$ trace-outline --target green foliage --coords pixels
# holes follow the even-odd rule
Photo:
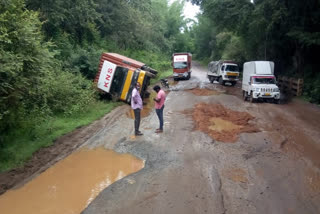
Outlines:
[[[306,72],[306,74],[304,78],[304,94],[308,99],[309,101],[313,103],[320,104],[320,73]]]
[[[53,54],[48,51],[50,44],[42,41],[42,35],[40,30],[41,26],[37,13],[32,11],[24,10],[24,5],[22,0],[13,0],[11,1],[1,1],[0,28],[1,33],[0,46],[0,60],[2,67],[0,71],[0,131],[6,130],[8,124],[4,122],[9,118],[13,120],[18,120],[15,116],[17,111],[21,109],[29,109],[33,108],[35,104],[30,101],[36,98],[42,78],[46,76],[50,68],[55,66],[56,63],[53,59]],[[25,106],[30,103],[33,106]]]
[[[22,128],[9,133],[4,136],[5,142],[11,142],[6,144],[0,144],[0,172],[8,170],[15,167],[20,166],[31,157],[34,152],[43,147],[50,146],[56,139],[62,135],[70,132],[76,128],[89,124],[93,121],[100,118],[107,113],[120,104],[121,103],[103,102],[95,102],[80,111],[67,116],[61,114],[54,117],[46,117],[41,120],[35,119],[40,117],[33,117],[37,115],[30,115],[26,118]],[[36,126],[29,124],[33,124],[37,121]]]
[[[134,1],[120,0],[84,0],[74,1],[50,0],[46,1],[34,0],[7,0],[0,2],[0,130],[0,154],[1,170],[8,169],[21,163],[29,157],[40,147],[50,145],[54,139],[83,123],[78,121],[78,117],[89,118],[87,122],[94,119],[86,109],[95,109],[107,107],[96,103],[96,89],[92,88],[92,81],[96,74],[100,57],[103,52],[116,52],[144,62],[159,71],[158,78],[166,76],[171,72],[171,55],[173,51],[189,51],[194,49],[192,31],[187,26],[189,20],[185,20],[181,13],[185,1],[177,1],[169,6],[168,0],[138,0]]]
[[[199,18],[199,22],[195,28],[195,44],[199,48],[196,52],[198,57],[203,58],[209,57],[214,60],[225,58],[234,59],[239,62],[258,60],[267,60],[274,61],[276,65],[275,71],[277,75],[289,73],[294,76],[317,76],[318,72],[319,62],[317,56],[320,49],[319,31],[320,27],[320,2],[317,0],[304,1],[294,0],[290,1],[270,0],[255,0],[253,3],[248,0],[209,0],[205,1],[199,0],[191,0],[191,2],[200,5],[203,10],[203,15]],[[314,100],[320,100],[316,96],[318,88],[311,82],[305,86],[305,94]]]

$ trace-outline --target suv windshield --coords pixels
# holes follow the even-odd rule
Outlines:
[[[238,72],[239,70],[238,66],[234,65],[226,65],[225,71]]]
[[[187,68],[187,62],[174,62],[173,68],[174,67],[176,69],[180,69]]]
[[[114,75],[111,86],[110,91],[109,93],[115,95],[121,95],[123,85],[124,85],[125,78],[128,72],[128,69],[126,68],[121,67],[117,67],[115,72]]]
[[[253,84],[276,84],[275,78],[271,77],[254,77],[253,80]]]

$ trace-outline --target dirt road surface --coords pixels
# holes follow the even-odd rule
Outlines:
[[[97,148],[102,147],[121,153],[128,153],[145,160],[145,168],[114,183],[100,193],[82,213],[87,214],[118,213],[132,214],[163,213],[173,213],[252,214],[320,213],[320,108],[296,99],[286,104],[255,103],[243,102],[241,95],[241,85],[237,83],[236,87],[211,84],[206,77],[206,69],[194,62],[191,80],[180,80],[177,85],[172,83],[168,91],[164,111],[164,133],[156,135],[155,130],[159,125],[155,111],[149,109],[150,102],[141,122],[141,130],[145,135],[137,137],[133,136],[133,120],[130,116],[130,107],[126,105],[119,107],[100,120],[69,135],[64,139],[60,139],[61,142],[73,142],[71,147],[75,150],[81,147]],[[24,175],[20,169],[22,183],[27,181],[70,153],[71,148],[66,152],[55,156],[48,161],[44,161],[43,167],[37,167],[30,173]],[[18,170],[14,170],[1,176],[14,178]],[[29,163],[29,168],[35,164]],[[12,184],[6,186],[11,188]]]
[[[236,213],[274,213],[320,213],[320,176],[319,172],[320,162],[320,111],[318,107],[298,101],[293,101],[288,104],[251,103],[245,102],[241,99],[241,88],[240,83],[234,87],[215,84],[210,84],[206,77],[206,70],[194,62],[192,78],[172,86],[166,100],[164,112],[165,124],[164,133],[160,134],[153,133],[158,126],[158,118],[153,110],[148,117],[142,118],[141,129],[145,136],[135,138],[131,136],[133,132],[133,120],[123,114],[113,123],[105,127],[98,133],[86,142],[85,146],[94,147],[102,146],[123,153],[130,153],[147,161],[144,169],[117,182],[106,189],[84,210],[82,214],[119,213]],[[191,114],[187,115],[184,111],[191,111],[198,103],[214,104],[220,104],[227,109],[240,112],[246,112],[255,118],[248,122],[259,131],[251,133],[241,133],[235,142],[220,142],[195,128],[195,123]],[[194,88],[215,91],[207,96],[205,93],[197,95],[189,90]],[[129,111],[129,107],[121,107],[124,111]]]

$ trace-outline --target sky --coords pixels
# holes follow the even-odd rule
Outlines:
[[[187,18],[191,18],[197,20],[195,16],[196,16],[196,14],[200,12],[200,10],[199,6],[193,5],[189,2],[186,2],[184,9],[184,16]]]
[[[196,17],[195,17],[198,12],[200,12],[200,7],[195,5],[193,5],[189,2],[187,2],[185,3],[184,12],[184,16],[187,18],[191,18],[196,20],[197,21]],[[170,4],[175,1],[177,0],[169,0],[169,4]]]

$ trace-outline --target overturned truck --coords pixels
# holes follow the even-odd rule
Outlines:
[[[101,55],[98,72],[94,81],[101,92],[110,94],[114,100],[120,100],[130,104],[131,98],[131,93],[133,89],[137,82],[139,82],[141,86],[140,91],[142,98],[146,97],[150,94],[147,91],[147,87],[149,86],[151,78],[155,77],[157,71],[149,67],[143,63],[116,53],[104,53]]]

